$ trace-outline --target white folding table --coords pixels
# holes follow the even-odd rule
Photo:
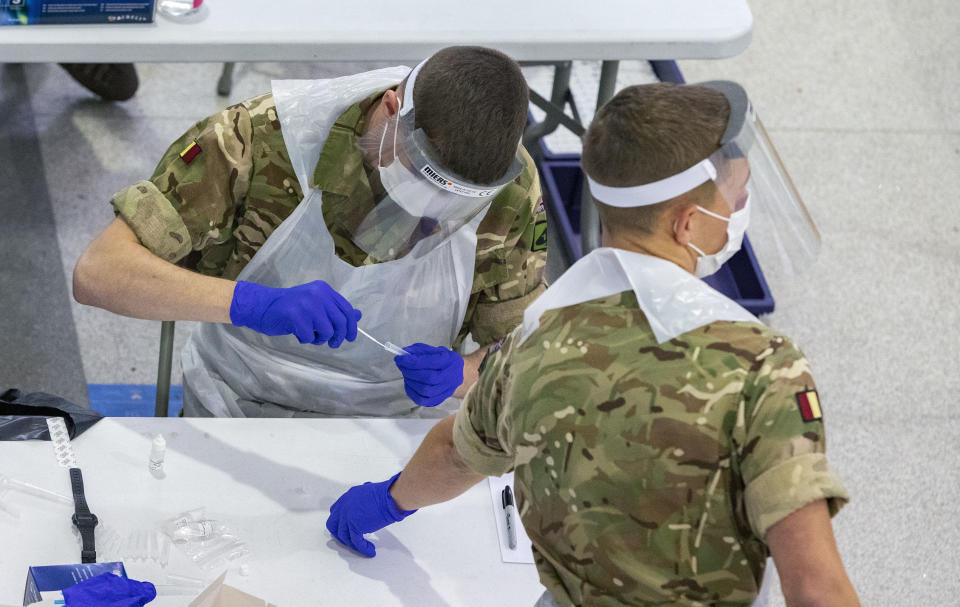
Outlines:
[[[252,549],[249,573],[228,573],[227,583],[283,607],[361,605],[412,607],[498,605],[531,606],[542,592],[534,566],[501,562],[493,510],[486,482],[450,502],[428,508],[376,534],[377,556],[370,560],[338,545],[324,527],[330,505],[352,484],[386,479],[401,470],[435,420],[328,419],[192,419],[106,418],[71,443],[83,473],[88,504],[104,526],[120,534],[157,527],[158,522],[199,506],[206,506],[208,516],[226,523]],[[0,511],[0,604],[21,605],[28,566],[77,563],[80,557],[79,543],[70,526],[71,507],[25,495],[7,493],[21,512],[19,522]],[[44,441],[0,442],[0,473],[70,495],[68,472],[57,464],[51,443]],[[165,479],[158,480],[147,470],[152,437],[159,432],[166,437]],[[164,573],[197,577],[203,572],[176,553]],[[138,580],[157,570],[157,564],[131,561],[125,563],[129,576]],[[158,597],[152,607],[186,606],[189,596]]]
[[[598,3],[575,0],[486,0],[482,2],[459,0],[412,0],[401,3],[391,0],[318,2],[311,0],[205,0],[206,17],[197,23],[179,24],[158,16],[154,25],[124,24],[96,26],[13,26],[0,28],[0,62],[355,61],[416,61],[447,45],[472,44],[496,47],[518,60],[551,61],[571,59],[660,59],[717,58],[733,56],[745,49],[750,40],[752,17],[745,0],[608,0]]]

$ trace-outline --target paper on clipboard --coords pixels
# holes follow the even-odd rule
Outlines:
[[[514,475],[512,472],[499,477],[489,477],[488,482],[492,499],[502,561],[508,563],[518,563],[533,564],[532,543],[519,519],[519,514],[514,522],[516,527],[517,545],[516,549],[510,549],[508,543],[505,519],[505,512],[502,506],[501,495],[504,488],[509,484],[513,490]]]

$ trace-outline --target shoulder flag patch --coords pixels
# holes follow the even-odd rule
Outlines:
[[[801,392],[795,394],[801,416],[804,422],[810,422],[822,420],[822,412],[819,401],[818,395],[816,390],[810,390]]]
[[[534,252],[542,251],[547,249],[547,221],[543,220],[535,223],[534,228],[534,238],[531,247],[531,251]]]
[[[190,164],[202,150],[197,142],[193,141],[192,143],[179,154],[181,158],[185,164]]]

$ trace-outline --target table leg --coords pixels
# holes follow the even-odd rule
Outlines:
[[[572,68],[572,61],[554,63],[554,77],[549,103],[533,91],[531,91],[531,101],[546,112],[546,116],[542,122],[531,125],[524,134],[523,141],[524,146],[535,159],[539,160],[541,155],[538,143],[543,137],[552,133],[564,122],[564,126],[570,128],[569,119],[564,113],[564,106],[569,96],[569,87]],[[533,63],[524,63],[524,65],[536,65]]]
[[[169,396],[171,380],[172,360],[175,325],[175,321],[162,321],[156,390],[155,417],[168,417]]]
[[[600,245],[600,229],[599,218],[595,207],[592,203],[592,199],[586,179],[584,179],[581,200],[581,220],[580,224],[581,234],[582,251],[585,256]],[[619,62],[615,60],[603,61],[598,89],[597,104],[597,110],[614,95]]]
[[[229,95],[232,89],[232,80],[235,63],[233,62],[225,62],[217,86],[217,91],[218,95],[225,96]]]
[[[676,62],[671,60],[653,60],[649,62],[655,74],[661,82],[670,82],[678,84],[684,84],[685,80]]]

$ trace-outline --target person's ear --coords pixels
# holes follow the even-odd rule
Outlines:
[[[673,230],[673,239],[680,245],[685,247],[692,241],[695,228],[695,217],[697,214],[697,209],[695,205],[691,204],[683,204],[677,206],[671,214],[671,219]]]
[[[382,97],[381,104],[387,117],[393,117],[399,112],[400,106],[400,100],[396,91],[392,90],[387,90]]]

